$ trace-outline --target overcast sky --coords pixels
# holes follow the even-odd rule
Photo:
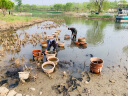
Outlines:
[[[76,2],[74,3],[79,2],[80,3],[84,2],[88,2],[90,0],[22,0],[23,5],[24,4],[28,4],[33,5],[31,4],[42,5],[52,5],[58,3],[64,4],[68,2]],[[108,0],[111,1],[116,1],[114,0]],[[120,0],[115,0],[118,1]],[[11,0],[13,1],[15,0]]]

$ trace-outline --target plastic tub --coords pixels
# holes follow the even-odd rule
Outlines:
[[[47,51],[46,56],[47,60],[49,57],[55,57],[57,53],[53,51]]]
[[[46,62],[42,64],[42,68],[45,73],[49,73],[50,74],[51,72],[52,74],[55,68],[55,64],[53,62],[47,61],[49,62]]]
[[[85,38],[81,37],[79,39],[78,37],[78,42],[85,42]]]
[[[55,65],[57,65],[59,61],[60,60],[56,57],[50,57],[49,56],[48,61],[54,62]]]
[[[70,35],[67,35],[67,33],[64,37],[64,39],[70,39]]]
[[[19,78],[22,79],[28,79],[29,77],[30,72],[18,72],[19,74]]]
[[[61,40],[58,44],[59,47],[64,47],[65,43],[62,41]]]
[[[43,48],[46,48],[48,44],[46,43],[42,43],[44,44],[41,44]]]

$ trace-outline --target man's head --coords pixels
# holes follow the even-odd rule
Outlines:
[[[70,30],[70,28],[67,29]]]

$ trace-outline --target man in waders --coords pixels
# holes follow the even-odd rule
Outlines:
[[[68,28],[68,30],[71,30],[73,37],[73,39],[76,39],[77,31],[75,28]]]
[[[45,50],[45,55],[49,49],[50,50],[51,47],[53,46],[54,49],[52,50],[56,52],[56,49],[57,45],[56,41],[53,37],[48,40],[48,44]]]

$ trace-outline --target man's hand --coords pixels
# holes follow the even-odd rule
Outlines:
[[[56,48],[54,51],[56,52]]]
[[[45,50],[45,54],[47,54],[47,50]]]

